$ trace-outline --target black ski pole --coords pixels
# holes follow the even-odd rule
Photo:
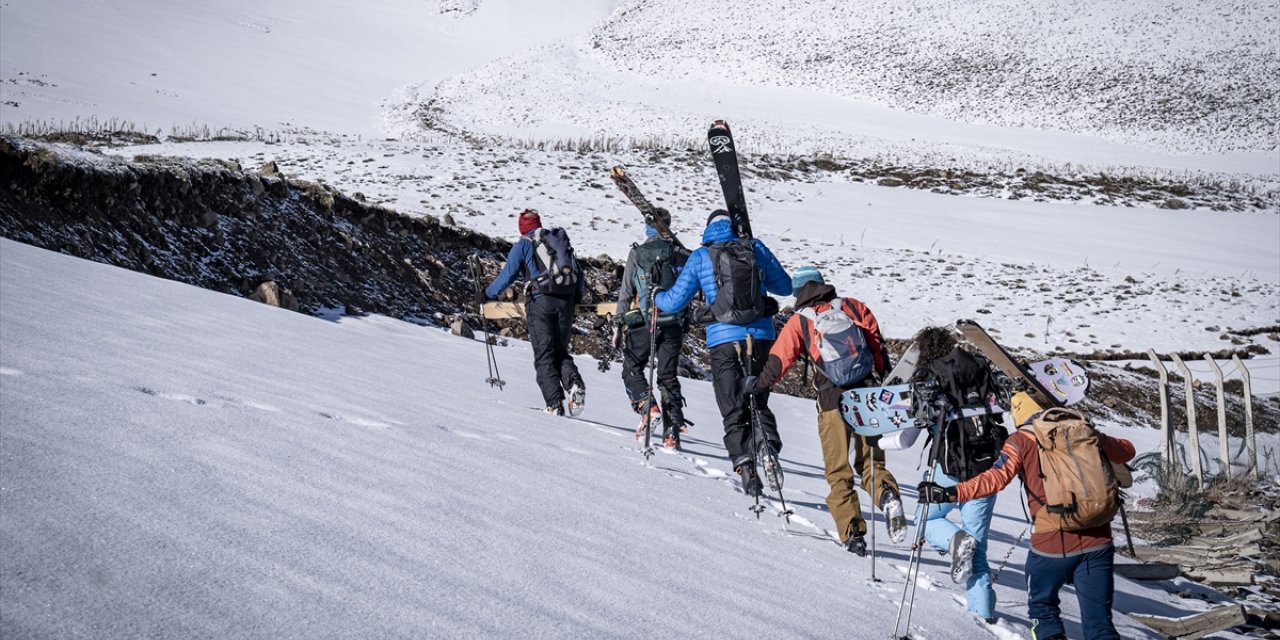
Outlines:
[[[506,382],[501,379],[495,354],[484,314],[483,302],[478,306],[479,320],[484,337],[484,341],[486,349],[486,358],[488,369],[488,375],[486,382],[502,390]],[[476,293],[483,291],[481,279],[481,271],[479,257],[474,254],[467,258],[472,275]]]
[[[929,503],[921,502],[918,495],[917,509],[915,515],[916,535],[909,558],[903,592],[901,596],[893,633],[890,637],[896,640],[909,640],[909,635],[898,636],[904,604],[907,609],[907,614],[905,631],[909,634],[910,622],[913,610],[920,563],[924,545]],[[941,431],[946,420],[947,406],[938,403],[933,409],[939,413],[934,434],[934,438],[927,462],[926,482],[932,483],[936,478],[936,460],[943,439]],[[911,592],[910,603],[907,602],[907,593],[909,587]]]
[[[789,525],[789,516],[794,513],[787,505],[783,492],[782,473],[779,460],[768,444],[764,432],[756,395],[749,394],[749,404],[751,416],[755,454],[757,460],[776,490],[782,509],[781,515]],[[754,350],[754,337],[749,333],[746,338],[746,349],[747,357],[743,364],[744,368],[744,376],[750,376]]]
[[[650,315],[648,326],[649,330],[649,374],[647,380],[647,388],[648,400],[645,406],[643,418],[645,427],[644,448],[644,455],[647,462],[654,452],[651,444],[652,436],[652,411],[655,405],[655,395],[654,382],[656,373],[657,361],[656,351],[658,312],[656,304],[656,297],[657,291],[652,278],[646,275],[649,282],[648,300]]]

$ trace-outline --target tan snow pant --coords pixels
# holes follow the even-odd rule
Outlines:
[[[865,535],[867,526],[862,516],[860,504],[854,484],[855,476],[854,468],[850,464],[850,444],[854,445],[854,463],[861,478],[861,486],[872,498],[874,504],[879,505],[884,491],[889,488],[896,494],[900,494],[896,480],[884,465],[884,452],[873,445],[879,440],[879,435],[867,438],[853,434],[838,410],[819,411],[818,420],[819,436],[822,448],[826,480],[831,488],[826,501],[842,543],[852,534]]]

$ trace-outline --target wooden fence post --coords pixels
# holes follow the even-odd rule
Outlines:
[[[1167,369],[1154,350],[1150,348],[1147,353],[1160,377],[1159,390],[1161,414],[1160,418],[1161,422],[1162,441],[1161,454],[1168,474],[1180,473],[1178,462],[1175,455],[1175,441],[1171,418],[1168,375]]]
[[[1193,377],[1190,370],[1177,353],[1173,353],[1171,357],[1181,372],[1184,379],[1185,396],[1189,443],[1189,454],[1192,464],[1192,471],[1198,483],[1200,489],[1204,488],[1203,470],[1201,460],[1201,450],[1198,438],[1198,431],[1194,401]]]
[[[1222,472],[1225,478],[1230,478],[1230,460],[1226,416],[1226,405],[1223,374],[1221,368],[1210,354],[1205,354],[1204,358],[1208,362],[1215,377],[1219,442],[1219,448]]]
[[[1245,409],[1245,435],[1247,451],[1247,461],[1250,466],[1249,474],[1256,478],[1259,474],[1252,410],[1252,395],[1249,371],[1238,356],[1233,356],[1233,360],[1241,376],[1243,384],[1243,397]]]

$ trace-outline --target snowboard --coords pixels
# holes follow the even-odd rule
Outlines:
[[[898,363],[890,370],[889,374],[885,376],[884,381],[889,385],[896,385],[904,383],[910,380],[914,374],[915,369],[919,359],[920,348],[913,342],[902,356]]]
[[[729,126],[722,120],[715,120],[709,129],[708,140],[714,164],[736,234],[741,238],[753,238],[740,175],[736,149]]]
[[[1087,373],[1081,365],[1072,360],[1059,357],[1054,357],[1029,364],[1033,374],[1043,387],[1050,392],[1064,405],[1072,405],[1084,399],[1087,393],[1090,383]]]
[[[614,166],[610,171],[610,178],[631,203],[640,211],[646,224],[656,229],[661,237],[679,247],[687,250],[670,229],[655,213],[655,208],[640,191],[622,166]]]
[[[846,423],[858,434],[864,436],[879,435],[900,429],[916,426],[915,418],[911,416],[911,384],[897,384],[887,386],[858,388],[844,391],[840,398],[840,411]]]
[[[982,327],[972,320],[959,320],[956,325],[962,336],[992,362],[1000,371],[1013,380],[1018,389],[1024,391],[1043,409],[1065,406],[1059,397],[1045,387],[1035,375],[1023,366],[988,334]]]
[[[524,303],[497,301],[484,302],[483,309],[483,319],[497,320],[506,319],[526,319],[525,307]],[[607,302],[594,304],[578,304],[575,311],[579,314],[593,314],[604,317],[613,315],[617,306],[615,302]]]

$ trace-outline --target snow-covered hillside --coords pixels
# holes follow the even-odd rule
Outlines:
[[[323,321],[228,296],[0,240],[0,581],[0,636],[19,638],[189,637],[883,637],[892,626],[907,547],[888,544],[880,522],[878,583],[870,581],[870,564],[843,551],[831,538],[811,402],[779,397],[775,405],[786,446],[787,496],[798,512],[788,527],[770,510],[760,521],[750,514],[723,457],[710,384],[687,382],[693,428],[684,455],[659,454],[647,469],[631,435],[634,422],[618,379],[583,362],[591,399],[582,421],[538,413],[528,350],[522,342],[497,350],[506,390],[487,387],[482,343],[380,317]],[[999,624],[991,628],[967,616],[938,556],[926,553],[911,637],[938,640],[1026,637],[1023,548],[1014,549],[998,577]],[[1209,605],[1119,579],[1116,611],[1173,615]],[[998,567],[1024,528],[1015,483],[998,502],[990,555]],[[890,467],[905,486],[917,479],[915,451],[891,455]],[[1117,612],[1124,638],[1157,637]],[[1156,432],[1117,430],[1150,451]],[[1067,590],[1068,633],[1078,633],[1074,599]]]

